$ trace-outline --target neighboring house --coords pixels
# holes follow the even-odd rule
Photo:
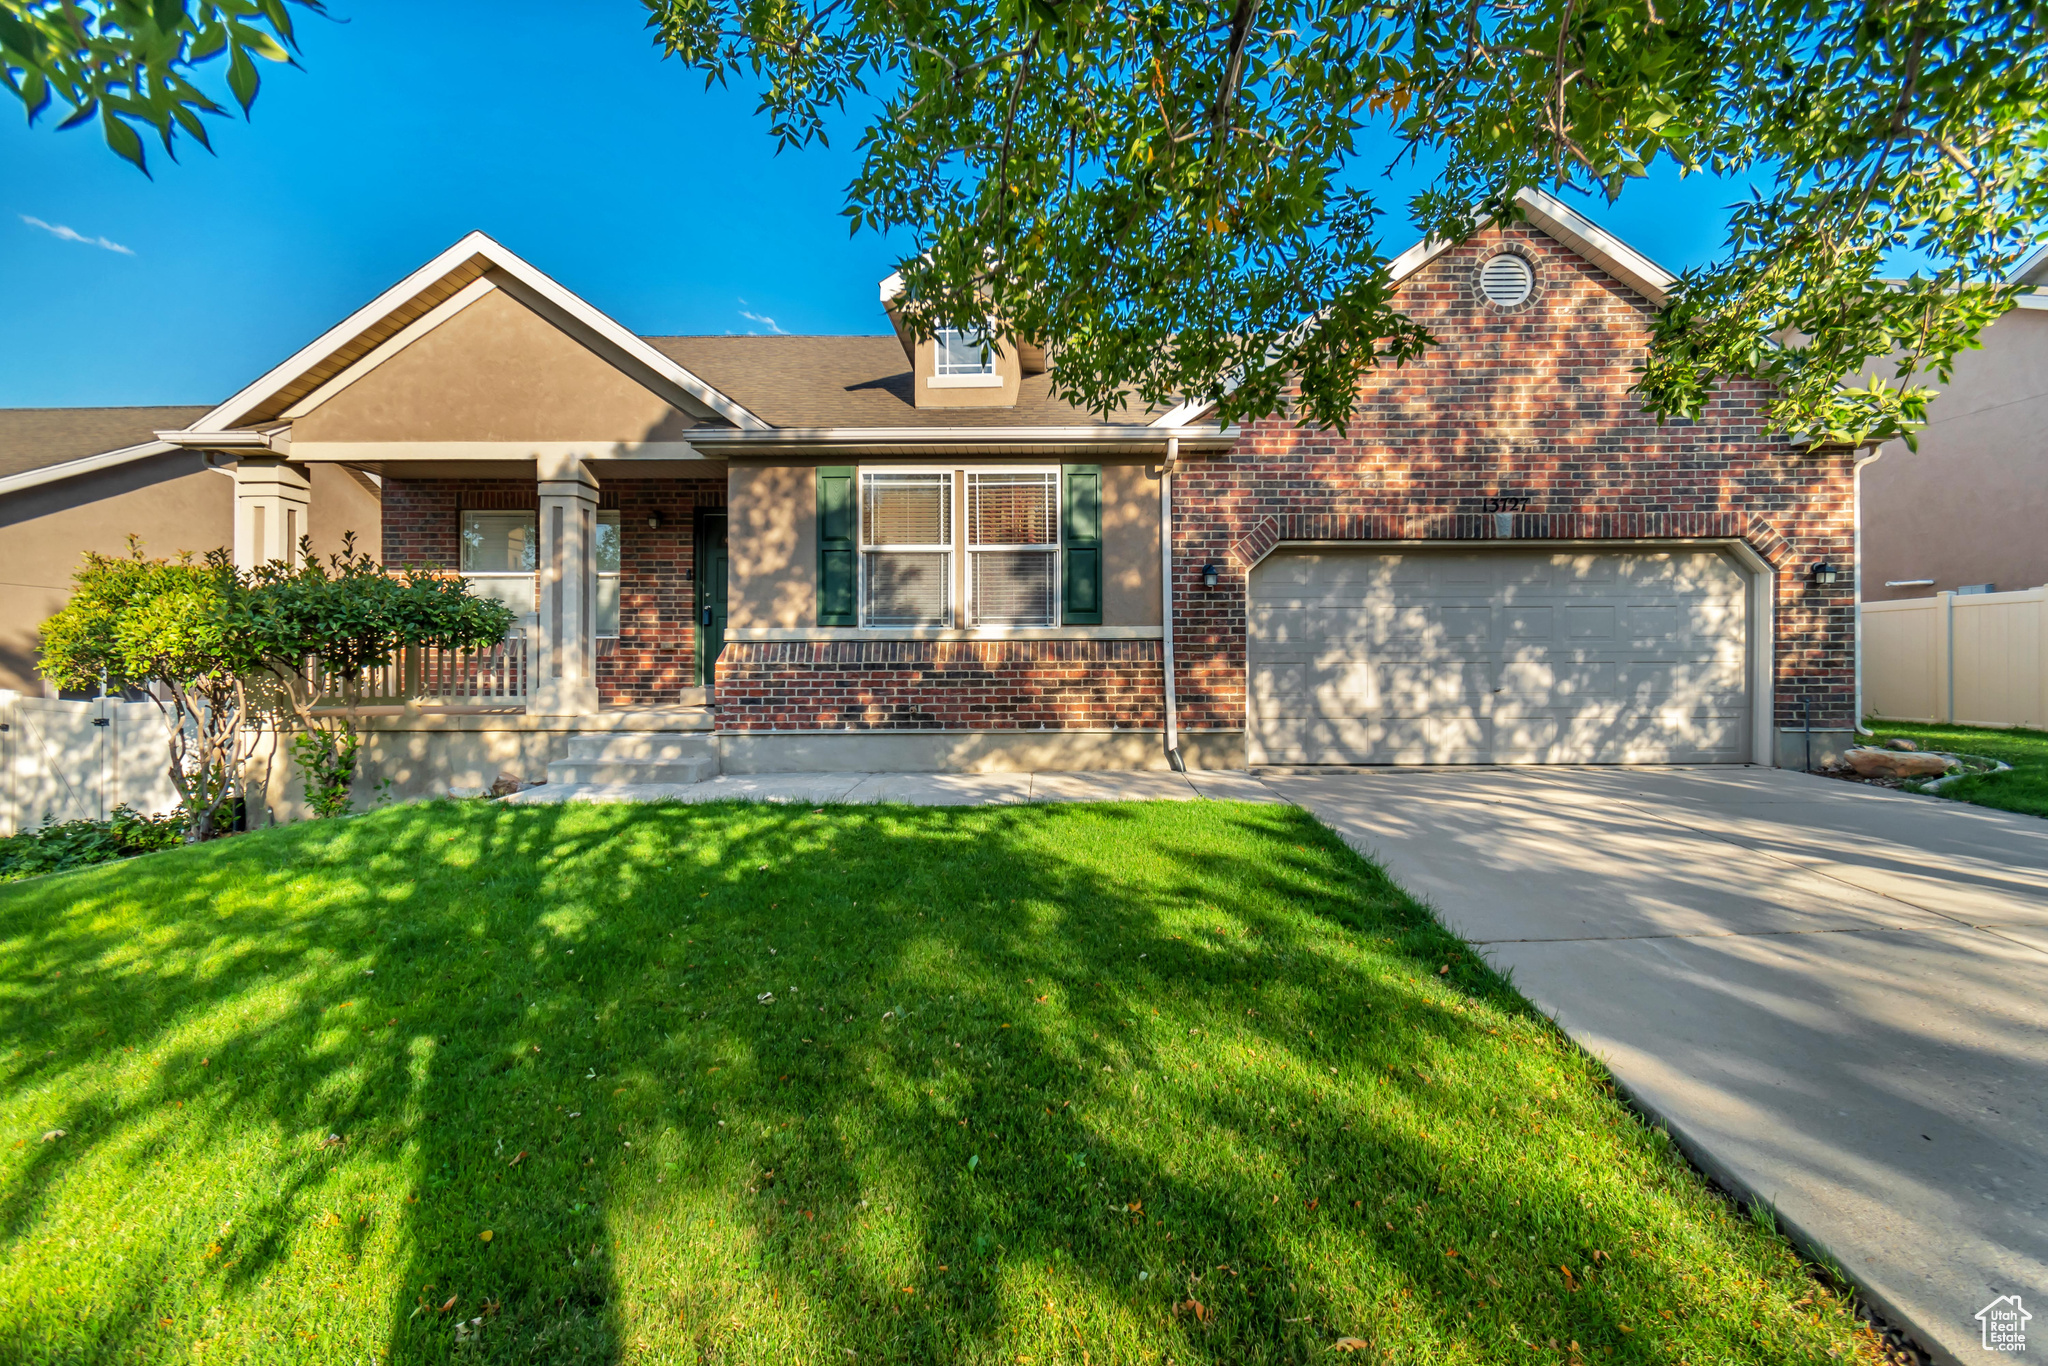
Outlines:
[[[1283,416],[1224,431],[1201,405],[1095,417],[1051,396],[1057,340],[987,353],[970,337],[638,337],[480,233],[466,238],[215,409],[159,437],[236,465],[238,545],[320,517],[321,473],[344,468],[380,478],[385,560],[457,568],[524,616],[524,633],[482,660],[423,659],[404,666],[412,701],[370,721],[369,778],[402,793],[489,782],[499,768],[618,779],[648,760],[704,753],[727,771],[1135,766],[1262,763],[1795,762],[1809,721],[1822,758],[1851,728],[1853,584],[1816,570],[1851,563],[1851,451],[1808,449],[1763,435],[1756,384],[1727,384],[1697,421],[1659,424],[1628,393],[1670,276],[1556,200],[1526,193],[1530,224],[1487,228],[1464,246],[1420,245],[1396,262],[1402,303],[1440,343],[1417,363],[1369,375],[1349,434],[1300,429]]]
[[[69,597],[72,574],[87,551],[125,555],[131,534],[140,539],[145,554],[167,556],[186,550],[196,554],[232,544],[233,470],[214,457],[157,440],[153,432],[190,423],[210,410],[198,406],[0,409],[0,688],[38,695],[50,691],[34,670],[38,628]],[[339,546],[341,529],[354,528],[363,547],[376,552],[380,497],[373,483],[339,467],[319,473],[322,514],[308,525],[321,554]]]
[[[1988,584],[2002,592],[2048,585],[2048,355],[2048,245],[2017,269],[2013,280],[2042,290],[1984,330],[1981,349],[1963,352],[1930,409],[1915,452],[1898,440],[1881,447],[1881,457],[1861,470],[1864,601],[1927,597],[1940,592]]]

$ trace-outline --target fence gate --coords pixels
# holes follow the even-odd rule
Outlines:
[[[154,703],[104,699],[85,701],[46,699],[0,690],[0,836],[34,828],[45,820],[104,819],[113,806],[124,803],[137,810],[152,813],[170,810],[176,803],[176,793],[168,778],[167,726]]]

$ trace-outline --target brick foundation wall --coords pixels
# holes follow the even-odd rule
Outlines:
[[[1401,287],[1400,302],[1439,342],[1414,364],[1369,375],[1349,434],[1299,429],[1284,417],[1251,423],[1227,455],[1185,459],[1174,483],[1176,676],[1182,728],[1239,728],[1245,723],[1246,573],[1262,554],[1285,541],[1730,537],[1747,542],[1776,571],[1776,724],[1796,725],[1802,700],[1811,698],[1815,727],[1843,727],[1853,722],[1853,451],[1807,451],[1762,434],[1759,412],[1766,391],[1747,382],[1726,385],[1695,422],[1659,425],[1628,392],[1650,335],[1648,304],[1625,286],[1536,230],[1494,228],[1429,264]],[[1477,267],[1504,244],[1530,259],[1539,283],[1532,299],[1512,312],[1494,307],[1477,292]],[[1484,508],[1492,495],[1527,496],[1528,510],[1502,526]],[[1807,571],[1823,558],[1842,571],[1836,586],[1810,589]],[[1205,590],[1199,576],[1206,562],[1219,565],[1219,587]]]
[[[699,507],[723,508],[726,482],[721,475],[704,479],[608,478],[600,491],[600,508],[621,513],[620,635],[596,661],[600,700],[607,707],[671,705],[694,678],[694,514]],[[390,565],[455,567],[460,563],[460,512],[465,508],[536,508],[537,491],[533,481],[465,479],[385,479],[383,493],[385,561]],[[658,516],[660,526],[649,528],[649,516]]]
[[[869,731],[1159,728],[1164,723],[1160,641],[847,641],[788,643],[728,642],[718,666],[718,726],[723,731],[842,729]]]

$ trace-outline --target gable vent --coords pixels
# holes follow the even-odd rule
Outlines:
[[[1481,269],[1480,288],[1486,299],[1498,307],[1509,308],[1518,306],[1529,298],[1533,289],[1533,272],[1528,262],[1518,255],[1502,252],[1486,261]]]

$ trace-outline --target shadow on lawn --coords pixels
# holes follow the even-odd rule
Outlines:
[[[164,1181],[254,1143],[262,1181],[211,1195],[233,1220],[210,1254],[203,1226],[107,1273],[102,1314],[65,1360],[129,1360],[158,1343],[159,1282],[196,1273],[230,1302],[287,1275],[309,1221],[346,1254],[395,1264],[380,1360],[810,1360],[989,1360],[1028,1337],[1043,1360],[1113,1361],[1140,1345],[1179,1361],[1300,1361],[1344,1333],[1493,1355],[1524,1332],[1651,1361],[1650,1343],[1620,1334],[1602,1296],[1556,1295],[1508,1328],[1486,1317],[1484,1277],[1447,1255],[1438,1204],[1551,1262],[1631,1245],[1630,1220],[1554,1170],[1500,1171],[1462,1138],[1501,1096],[1443,1085],[1444,1059],[1498,1046],[1486,1024],[1355,951],[1361,936],[1400,944],[1421,977],[1457,945],[1303,812],[1233,807],[1154,835],[1130,808],[538,808],[412,807],[345,823],[266,833],[0,895],[0,948],[31,969],[0,1002],[0,1092],[74,1079],[80,1098],[0,1196],[0,1237],[14,1247],[35,1233],[55,1184],[84,1162]],[[21,1303],[0,1312],[0,1356],[45,1360],[51,1310]],[[1062,837],[1115,840],[1121,827],[1166,876],[1066,856]],[[176,868],[140,939],[114,909],[141,874]],[[311,1318],[240,1353],[338,1359]],[[129,1090],[85,1078],[134,1049],[159,1065]],[[1532,1088],[1586,1071],[1562,1051],[1529,1049]],[[1279,851],[1254,879],[1227,835]],[[1472,992],[1509,999],[1469,958],[1455,971]],[[454,1324],[481,1313],[482,1334],[458,1352]]]

